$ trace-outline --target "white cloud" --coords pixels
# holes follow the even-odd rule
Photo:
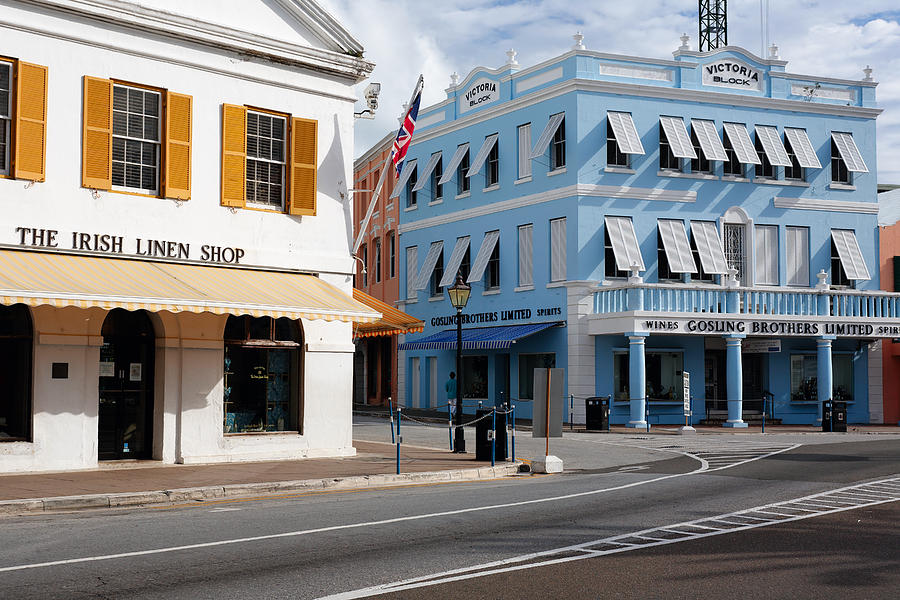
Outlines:
[[[371,80],[383,83],[379,112],[375,121],[357,121],[355,153],[357,157],[396,126],[402,103],[406,102],[419,73],[425,76],[424,106],[443,100],[453,70],[464,76],[475,66],[499,67],[506,61],[505,51],[511,47],[518,51],[518,61],[523,68],[567,51],[573,44],[572,34],[582,30],[587,48],[605,52],[668,59],[685,31],[697,46],[697,3],[686,0],[643,0],[639,2],[586,3],[569,0],[522,1],[450,0],[441,3],[406,0],[321,0],[366,47],[366,57],[377,64]],[[860,80],[864,66],[871,64],[876,80],[883,80],[877,89],[878,104],[886,111],[878,118],[878,163],[880,181],[900,183],[900,80],[891,75],[900,72],[900,16],[895,0],[808,0],[793,2],[770,2],[769,40],[778,43],[789,72]],[[729,42],[757,53],[762,51],[759,2],[729,2]]]

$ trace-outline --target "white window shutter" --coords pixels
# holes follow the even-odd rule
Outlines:
[[[762,285],[778,285],[778,259],[777,226],[767,225],[755,226],[756,260],[756,283]]]
[[[567,277],[566,269],[567,265],[567,259],[566,218],[558,218],[550,221],[551,227],[551,266],[550,281],[565,281]]]
[[[519,226],[518,230],[519,238],[519,286],[533,286],[533,224]]]
[[[786,259],[786,279],[788,285],[809,286],[809,262],[808,229],[804,227],[786,227],[786,241],[785,245]]]
[[[532,171],[531,160],[530,156],[531,150],[531,124],[526,124],[518,126],[518,179],[522,179],[532,176]]]
[[[407,299],[413,300],[417,298],[416,281],[416,277],[418,269],[417,260],[417,246],[408,247],[406,251],[407,271],[407,279],[406,283],[407,293]]]

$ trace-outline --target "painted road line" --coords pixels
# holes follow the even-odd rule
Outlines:
[[[850,506],[824,508],[815,512],[790,516],[776,521],[759,523],[744,523],[724,529],[709,528],[701,523],[725,522],[729,519],[749,514],[776,510],[787,505],[810,502],[823,499],[828,500],[831,496],[850,491],[873,489],[868,482],[783,502],[775,503],[709,518],[649,529],[540,552],[528,554],[492,562],[371,587],[331,595],[318,600],[349,600],[510,572],[599,557],[644,548],[680,542],[764,527],[893,502],[900,501],[900,489],[884,493],[880,499],[862,499]],[[656,532],[663,532],[674,529],[679,530],[688,527],[710,530],[672,539],[661,539],[633,545],[629,540],[650,536]],[[874,485],[880,485],[884,482],[891,484],[900,484],[900,475],[895,475]],[[607,549],[600,550],[591,546],[603,546]]]

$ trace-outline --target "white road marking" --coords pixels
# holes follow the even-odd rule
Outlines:
[[[227,512],[238,511],[242,510],[241,508],[227,507],[222,507],[218,508],[212,509],[206,511],[212,513]]]
[[[781,518],[759,523],[740,522],[737,527],[715,528],[703,524],[712,522],[735,523],[727,519],[744,518],[745,514],[757,512],[776,514],[772,509],[799,503],[814,505],[833,495],[839,495],[850,490],[871,493],[882,482],[860,484],[778,503],[769,504],[737,512],[634,532],[491,562],[336,594],[321,598],[318,600],[349,600],[470,579],[503,573],[524,570],[629,551],[769,526],[893,502],[900,501],[900,489],[887,491],[870,498],[862,499],[850,506],[831,507],[799,515],[785,515]],[[684,536],[673,539],[660,539],[649,535],[687,527],[709,529],[705,532],[692,532],[678,531]],[[623,540],[632,540],[640,538],[648,539],[647,543],[634,544]],[[900,476],[895,475],[883,482],[900,483]],[[553,557],[559,555],[569,555],[574,552],[579,552],[576,556]],[[607,549],[591,549],[598,545],[605,545]]]
[[[462,509],[340,525],[256,536],[229,539],[112,554],[100,555],[1,567],[0,573],[56,566],[94,562],[124,558],[152,555],[270,540],[297,537],[312,534],[379,526],[397,523],[440,518],[449,516],[561,501],[621,490],[675,478],[687,476],[709,471],[706,460],[692,456],[701,462],[701,466],[690,472],[665,475],[651,479],[605,488],[550,497],[506,503],[473,507]],[[753,458],[745,460],[738,464],[763,458],[798,447],[800,443]],[[667,449],[663,451],[686,455],[688,454],[679,450]]]

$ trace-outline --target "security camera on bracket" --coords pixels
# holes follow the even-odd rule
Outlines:
[[[374,82],[366,86],[364,92],[364,96],[366,101],[367,109],[363,111],[355,113],[353,115],[357,118],[374,119],[375,113],[378,107],[378,98],[381,88],[381,84]]]

